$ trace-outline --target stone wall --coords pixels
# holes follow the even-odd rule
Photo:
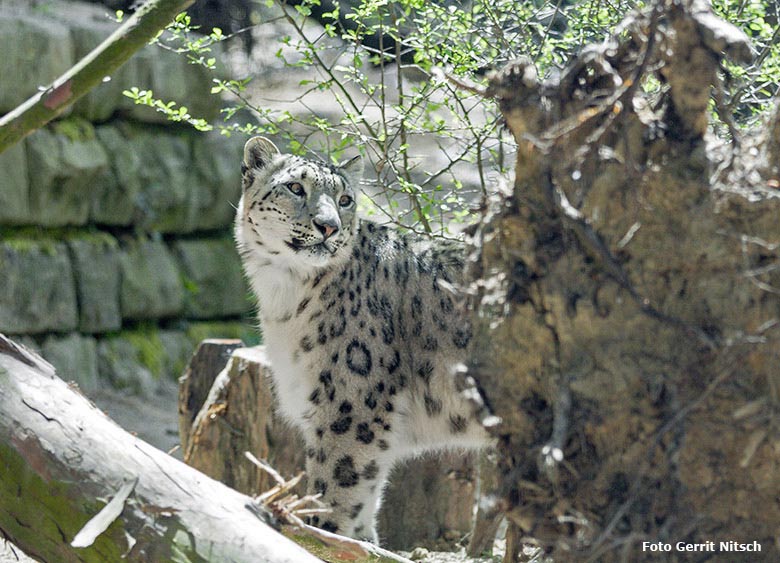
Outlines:
[[[153,90],[157,97],[186,105],[194,116],[213,119],[219,113],[219,100],[209,95],[210,76],[178,54],[148,46],[61,118],[0,155],[0,331],[38,350],[57,367],[62,378],[75,380],[88,395],[103,383],[149,396],[161,378],[178,376],[197,343],[205,337],[237,337],[258,342],[249,314],[251,305],[229,231],[240,188],[239,160],[242,140],[168,124],[164,116],[121,95],[132,86]],[[8,112],[75,63],[117,28],[110,11],[98,6],[73,2],[27,2],[0,0],[0,114]]]

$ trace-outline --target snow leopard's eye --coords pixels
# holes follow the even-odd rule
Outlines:
[[[339,201],[339,205],[342,207],[349,207],[353,202],[353,198],[348,195],[345,194],[340,197]]]
[[[301,196],[306,195],[303,186],[299,183],[293,182],[286,185],[290,192],[297,196]]]

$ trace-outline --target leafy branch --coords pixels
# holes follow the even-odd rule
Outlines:
[[[514,139],[505,133],[495,104],[483,96],[486,74],[494,67],[516,57],[517,53],[530,53],[541,77],[557,74],[573,54],[614,26],[643,2],[634,0],[585,0],[571,3],[552,0],[534,4],[518,4],[512,0],[478,0],[453,6],[416,0],[365,0],[326,9],[320,0],[304,0],[291,7],[283,0],[267,0],[268,21],[283,25],[275,58],[293,75],[299,72],[301,89],[294,99],[284,100],[285,110],[258,104],[261,94],[249,78],[214,79],[213,94],[230,96],[235,104],[222,110],[227,122],[247,108],[255,114],[256,122],[220,125],[222,133],[268,134],[280,137],[295,154],[325,153],[334,163],[355,147],[369,158],[375,173],[366,179],[362,201],[369,214],[377,214],[402,228],[435,236],[453,236],[451,222],[468,221],[474,200],[495,191],[495,175],[506,172],[507,155],[514,151]],[[754,0],[716,0],[716,7],[753,34],[760,56],[750,68],[727,67],[724,72],[724,91],[735,93],[718,99],[718,107],[736,111],[739,124],[747,123],[765,108],[769,96],[775,92],[780,61],[776,22],[779,8]],[[195,64],[214,67],[208,48],[222,37],[219,29],[204,37],[196,37],[187,17],[176,19],[165,39],[166,47],[177,50]],[[151,92],[130,90],[128,94],[177,120],[205,128],[209,127],[169,101],[155,100]],[[640,87],[646,92],[664,87],[651,72],[647,79],[631,87],[628,95]],[[330,116],[311,100],[327,96],[341,115]],[[312,14],[318,15],[321,25],[313,21]]]

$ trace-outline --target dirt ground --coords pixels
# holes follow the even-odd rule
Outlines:
[[[139,397],[106,386],[98,390],[94,396],[90,397],[96,405],[121,427],[139,438],[181,460],[181,452],[176,448],[179,444],[177,403],[178,397],[178,388],[175,382],[167,380],[159,383],[156,394],[149,397]]]

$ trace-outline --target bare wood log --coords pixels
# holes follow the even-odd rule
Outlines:
[[[4,116],[0,118],[0,153],[61,114],[65,109],[100,83],[107,76],[111,74],[152,39],[179,13],[187,9],[195,0],[149,0],[144,4],[102,43],[45,89],[35,94],[25,102]]]
[[[0,334],[0,467],[0,533],[33,557],[51,563],[125,561],[135,562],[164,561],[219,561],[289,563],[317,562],[315,557],[268,526],[246,508],[251,499],[215,481],[123,431],[80,394],[57,377],[51,365]],[[119,518],[87,548],[73,548],[70,543],[78,532],[124,484],[138,479]]]
[[[214,382],[212,390],[202,406],[186,391],[181,393],[182,442],[187,441],[184,458],[187,463],[240,491],[251,494],[270,488],[274,484],[268,475],[243,460],[245,450],[264,460],[284,476],[294,475],[303,470],[305,463],[304,444],[297,431],[274,413],[273,395],[269,377],[270,365],[262,346],[237,349]],[[443,454],[410,461],[394,470],[379,517],[378,529],[384,545],[394,549],[409,549],[418,545],[447,549],[470,532],[472,521],[476,470],[473,457],[454,454]],[[202,377],[208,382],[224,355],[230,344],[206,340],[192,358],[181,384],[203,389],[204,384],[194,382]]]

